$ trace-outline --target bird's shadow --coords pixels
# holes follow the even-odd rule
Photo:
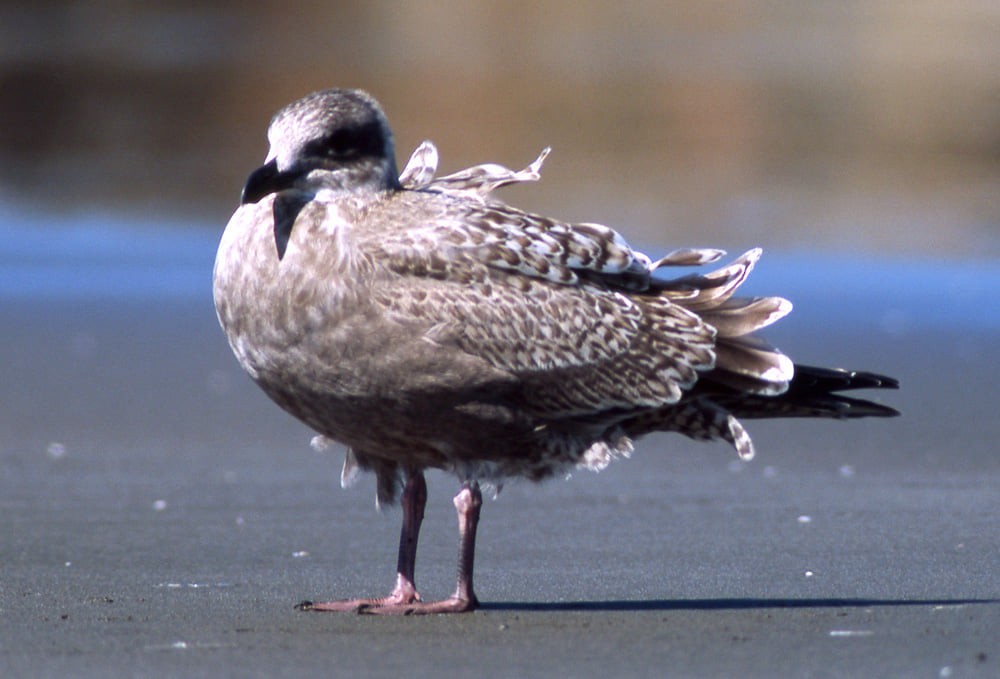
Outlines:
[[[548,602],[481,602],[479,608],[483,610],[507,611],[562,612],[578,611],[582,612],[694,611],[760,610],[773,609],[901,607],[922,606],[956,606],[1000,603],[1000,599],[885,599],[863,598],[807,598],[803,599],[781,598],[717,598],[713,599],[669,599]]]

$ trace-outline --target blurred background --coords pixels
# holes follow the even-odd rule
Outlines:
[[[178,442],[178,436],[217,436],[219,448],[233,445],[227,424],[258,408],[262,418],[284,417],[247,383],[218,329],[211,303],[211,274],[218,238],[235,207],[246,176],[265,159],[267,122],[279,107],[312,91],[333,86],[364,87],[381,101],[395,130],[399,165],[424,138],[439,145],[442,174],[485,161],[520,169],[551,145],[541,182],[509,188],[502,197],[524,208],[565,219],[607,223],[654,257],[680,245],[721,247],[733,254],[762,245],[767,254],[744,289],[753,294],[786,294],[797,306],[794,314],[767,334],[800,361],[882,370],[916,386],[910,393],[940,417],[930,365],[944,371],[988,365],[1000,319],[1000,14],[997,0],[822,2],[381,2],[130,2],[123,0],[0,2],[0,362],[6,393],[0,387],[0,450],[90,446],[105,451],[110,440]],[[273,441],[301,443],[302,426],[288,420]],[[973,404],[955,402],[950,413],[976,412]],[[921,348],[915,355],[901,351],[907,341]],[[1000,398],[993,377],[988,404]]]
[[[880,653],[889,674],[968,676],[996,665],[996,608],[961,606],[998,600],[996,490],[1000,485],[1000,303],[1000,0],[461,1],[0,0],[0,611],[0,675],[27,676],[267,676],[329,672],[330,660],[371,664],[372,650],[386,648],[385,627],[308,621],[287,617],[301,598],[380,591],[395,556],[398,513],[374,514],[371,477],[350,493],[335,492],[342,456],[309,449],[310,431],[274,406],[239,368],[214,317],[210,284],[217,243],[247,176],[265,159],[267,123],[278,108],[312,91],[335,86],[365,88],[381,101],[394,128],[399,165],[426,138],[438,144],[441,174],[489,161],[520,169],[551,145],[541,181],[504,190],[511,204],[558,218],[607,223],[654,257],[681,245],[767,251],[743,291],[789,296],[797,309],[766,334],[799,362],[878,371],[900,378],[900,391],[864,394],[901,410],[904,417],[863,423],[764,421],[749,424],[760,455],[754,465],[741,465],[727,447],[652,435],[635,461],[564,483],[508,485],[480,532],[481,594],[488,602],[610,600],[613,618],[597,608],[516,625],[497,645],[496,618],[443,655],[436,631],[406,637],[437,658],[476,670],[498,654],[545,666],[575,653],[561,674],[622,674],[621,667],[697,666],[692,675],[850,674],[880,675],[868,659]],[[453,480],[434,474],[421,546],[420,577],[437,589],[453,581]],[[420,657],[404,648],[385,666],[420,675]],[[875,631],[869,640],[834,639],[826,624]],[[616,599],[652,599],[646,618],[641,607],[614,614]],[[581,645],[598,628],[612,631],[604,646]]]
[[[423,138],[439,145],[442,173],[486,161],[522,168],[546,145],[554,147],[540,184],[518,187],[504,197],[523,207],[563,218],[603,222],[623,230],[631,241],[657,251],[682,245],[800,251],[943,259],[995,259],[1000,253],[1000,5],[995,0],[823,2],[483,2],[137,2],[107,0],[8,2],[0,7],[0,232],[6,232],[7,285],[27,242],[57,248],[54,227],[85,224],[89,234],[73,247],[101,241],[102,226],[113,226],[112,242],[130,229],[210,234],[196,243],[210,249],[236,204],[243,181],[266,154],[265,129],[274,110],[305,93],[330,86],[365,87],[382,102],[394,128],[400,165]],[[149,247],[169,252],[164,241]]]

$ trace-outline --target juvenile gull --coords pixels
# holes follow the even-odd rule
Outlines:
[[[660,279],[651,274],[661,266],[710,264],[724,253],[707,249],[679,249],[656,261],[631,248],[617,231],[596,223],[568,223],[518,210],[494,199],[490,192],[501,185],[537,180],[547,149],[522,172],[487,164],[436,179],[437,151],[428,141],[419,147],[400,176],[396,169],[391,131],[379,104],[364,91],[332,89],[312,94],[279,110],[268,127],[269,155],[247,180],[240,205],[222,235],[214,271],[214,299],[219,320],[241,365],[276,403],[326,438],[348,445],[342,480],[346,485],[360,470],[375,472],[378,503],[393,503],[401,489],[402,525],[395,589],[386,597],[299,604],[302,609],[406,614],[470,611],[477,606],[472,580],[475,537],[482,497],[480,482],[498,487],[509,478],[539,480],[580,467],[596,470],[631,452],[634,439],[652,431],[673,431],[698,439],[728,440],[741,458],[750,459],[755,449],[739,418],[798,416],[844,418],[897,415],[888,407],[837,393],[854,388],[896,388],[896,380],[877,374],[800,366],[752,333],[787,315],[792,305],[780,297],[733,297],[762,254],[755,248],[709,274]],[[460,534],[458,580],[455,592],[444,601],[422,602],[413,581],[417,541],[426,499],[425,468],[443,469],[457,476],[462,486],[455,498]]]

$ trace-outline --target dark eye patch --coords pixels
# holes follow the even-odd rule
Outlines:
[[[376,122],[357,126],[341,127],[322,138],[308,143],[305,148],[307,155],[343,160],[347,160],[361,156],[379,156],[385,153],[383,133]]]
[[[340,128],[333,132],[326,140],[326,147],[328,152],[334,155],[339,156],[349,155],[357,149],[357,135],[355,130],[350,128]]]

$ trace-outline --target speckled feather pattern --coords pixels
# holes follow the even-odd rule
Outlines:
[[[745,458],[753,455],[752,443],[733,412],[747,417],[805,413],[785,395],[795,373],[791,360],[752,333],[789,313],[791,305],[780,297],[738,298],[733,295],[761,256],[757,249],[710,273],[664,280],[653,275],[658,267],[712,263],[723,253],[706,249],[680,249],[656,261],[632,248],[614,229],[598,224],[573,224],[525,212],[498,202],[491,193],[499,186],[537,180],[548,149],[521,172],[489,163],[436,179],[438,155],[432,143],[422,143],[400,175],[396,172],[388,123],[373,99],[357,91],[333,90],[312,95],[281,110],[270,124],[268,164],[250,178],[243,202],[225,230],[216,260],[214,290],[218,316],[238,360],[272,399],[325,437],[349,445],[344,483],[364,469],[376,473],[380,502],[392,501],[402,471],[439,467],[466,478],[499,484],[511,477],[541,479],[580,466],[597,469],[632,450],[632,439],[654,430],[675,431],[694,438],[727,440]],[[864,403],[821,391],[807,406],[810,415],[849,416],[852,401],[860,414]]]

